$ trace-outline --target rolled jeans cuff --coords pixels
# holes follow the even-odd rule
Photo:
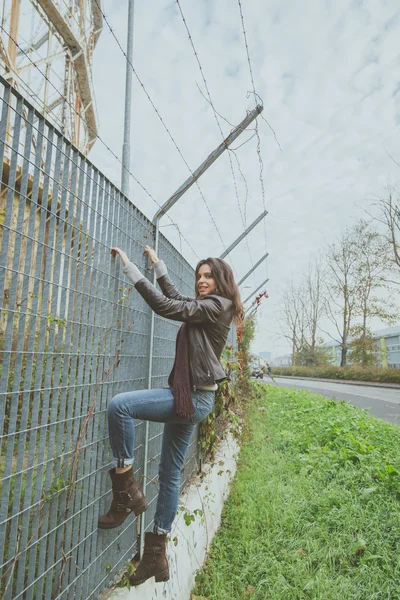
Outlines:
[[[169,533],[170,533],[171,529],[164,529],[154,524],[153,531],[154,534],[159,535],[165,535]]]
[[[117,458],[113,457],[112,464],[113,468],[123,468],[128,466],[133,465],[134,459],[135,458]]]

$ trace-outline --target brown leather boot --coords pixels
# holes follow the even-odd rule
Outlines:
[[[113,499],[108,513],[99,517],[98,522],[98,527],[104,529],[108,529],[120,526],[132,511],[137,516],[147,509],[147,502],[142,490],[136,481],[133,474],[133,468],[121,474],[116,474],[115,467],[109,471],[112,482]]]
[[[136,586],[142,583],[155,575],[155,582],[163,582],[169,580],[169,571],[168,562],[166,556],[166,541],[167,535],[159,535],[152,533],[145,533],[145,544],[142,558],[134,574],[128,577],[131,585]]]

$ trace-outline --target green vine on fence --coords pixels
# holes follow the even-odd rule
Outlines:
[[[226,430],[230,429],[234,435],[239,435],[241,422],[241,407],[244,402],[251,400],[253,393],[250,383],[250,345],[255,333],[255,325],[253,317],[244,321],[242,326],[237,328],[237,349],[233,346],[226,346],[222,358],[222,363],[228,378],[221,383],[215,397],[215,408],[202,423],[200,427],[199,444],[201,455],[210,460],[214,460],[217,447]]]

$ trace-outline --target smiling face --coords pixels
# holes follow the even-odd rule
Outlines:
[[[202,264],[197,273],[197,279],[196,283],[197,287],[197,293],[199,297],[203,297],[210,294],[215,294],[217,287],[215,280],[213,279],[210,266],[207,264]]]

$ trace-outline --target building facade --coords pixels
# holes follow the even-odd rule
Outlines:
[[[380,366],[384,368],[400,368],[400,324],[394,326],[381,329],[373,332],[373,336],[376,341],[376,349],[375,353],[377,357]],[[330,362],[340,367],[342,353],[340,344],[335,341],[330,341],[323,344],[323,347],[327,349]],[[351,348],[348,355],[351,362]],[[351,339],[349,339],[349,343],[351,343]]]

